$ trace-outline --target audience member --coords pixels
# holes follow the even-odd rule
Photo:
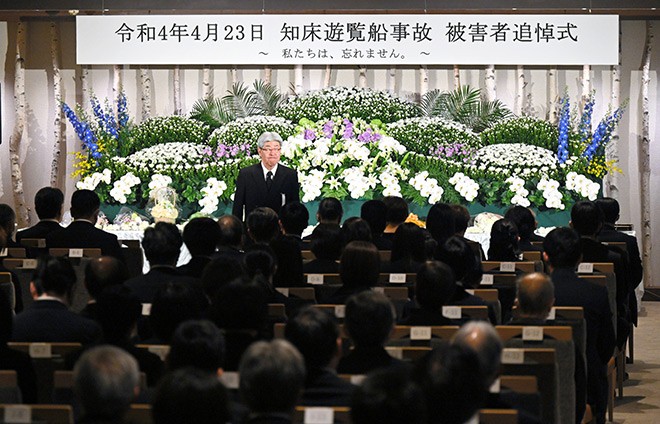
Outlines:
[[[123,284],[128,278],[128,270],[125,264],[114,257],[106,256],[90,259],[85,268],[84,285],[90,297],[89,302],[80,313],[83,316],[92,319],[96,319],[97,300],[102,291],[106,288],[111,286]]]
[[[284,340],[279,339],[268,342],[258,342],[249,347],[241,360],[239,371],[241,377],[239,391],[250,412],[247,424],[268,423],[291,423],[293,411],[303,391],[305,379],[305,369],[303,357],[290,343]]]
[[[387,196],[382,199],[387,208],[386,213],[386,227],[384,231],[384,236],[387,238],[392,238],[398,227],[405,222],[409,214],[408,204],[403,198],[396,196]]]
[[[219,289],[234,280],[246,274],[242,259],[243,255],[238,256],[230,255],[219,255],[207,265],[202,275],[201,280],[202,287],[209,301],[214,299]]]
[[[268,244],[276,238],[280,234],[279,219],[274,210],[266,207],[257,207],[248,216],[246,221],[247,227],[247,232],[253,244]]]
[[[591,405],[597,423],[604,423],[606,410],[608,385],[607,378],[607,364],[613,353],[616,342],[606,288],[580,279],[575,272],[576,268],[582,257],[580,237],[575,231],[569,228],[556,228],[546,236],[543,245],[543,258],[547,265],[555,291],[555,306],[580,306],[584,309],[584,313],[587,329],[586,357],[587,361],[587,402]]]
[[[69,300],[76,280],[74,269],[68,259],[43,256],[40,260],[30,283],[30,289],[34,302],[22,312],[15,316],[12,340],[18,342],[75,342],[86,344],[99,340],[101,333],[99,326],[93,321],[78,315],[68,309]]]
[[[391,250],[393,241],[383,237],[383,233],[386,227],[387,207],[382,200],[369,200],[362,205],[360,217],[365,220],[369,224],[371,231],[373,242],[379,250]]]
[[[74,391],[82,407],[82,416],[78,423],[126,423],[125,416],[129,409],[132,402],[140,392],[138,366],[135,359],[130,355],[122,350],[112,346],[98,346],[84,353],[76,364],[73,374],[74,386]]]
[[[242,262],[242,257],[244,253],[242,250],[243,246],[243,224],[240,219],[233,215],[223,215],[218,220],[218,225],[220,229],[220,236],[215,257],[224,256],[229,256]]]
[[[191,367],[176,370],[165,376],[157,388],[152,408],[152,413],[154,424],[177,424],[184,423],[207,424],[223,424],[229,422],[231,418],[227,391],[217,377],[202,370]]]
[[[215,252],[220,238],[220,229],[217,223],[213,219],[204,217],[191,219],[185,226],[183,230],[183,240],[191,255],[191,260],[186,264],[178,267],[177,270],[180,274],[195,278],[200,278],[205,267],[211,260],[211,258]]]
[[[23,239],[43,239],[51,232],[61,229],[60,222],[62,216],[63,210],[64,195],[60,189],[52,187],[44,187],[37,191],[34,200],[35,210],[40,221],[33,226],[20,231],[16,235],[16,241],[20,244]]]
[[[273,276],[272,281],[273,285],[277,287],[286,287],[301,286],[305,283],[303,279],[303,263],[301,247],[302,241],[300,237],[283,234],[279,234],[274,240],[270,242],[270,247],[278,266]]]
[[[533,213],[529,208],[517,205],[510,208],[503,217],[513,222],[518,229],[520,239],[519,242],[520,251],[542,251],[542,247],[533,245],[532,242],[538,242],[543,241],[543,237],[538,236],[534,232],[537,227],[537,223]]]
[[[434,239],[438,242],[438,247],[442,245],[445,241],[456,233],[455,214],[450,205],[443,203],[436,203],[429,210],[426,222],[426,228]]]
[[[354,345],[354,349],[340,360],[337,369],[340,374],[366,374],[376,369],[400,367],[405,366],[403,362],[390,356],[384,348],[394,326],[395,320],[395,314],[394,307],[388,298],[383,294],[367,290],[350,297],[346,303],[345,318],[345,327]]]
[[[364,220],[358,217],[350,217],[345,220],[342,226],[343,246],[344,246],[352,241],[363,241],[372,242],[371,230],[369,224]]]
[[[167,359],[167,368],[171,371],[186,367],[192,367],[206,372],[211,375],[220,376],[223,371],[225,359],[225,339],[222,333],[215,324],[207,320],[190,320],[182,323],[178,326],[171,340],[170,349]]]
[[[467,243],[481,260],[485,260],[486,256],[480,243],[469,239],[465,238],[465,234],[471,218],[469,211],[465,206],[457,204],[452,204],[451,207],[454,214],[455,232],[455,236],[460,238]]]
[[[71,197],[71,214],[74,220],[68,227],[59,229],[46,235],[46,244],[48,248],[100,248],[103,255],[115,257],[123,261],[123,254],[117,236],[99,229],[95,227],[100,209],[100,200],[98,196],[95,192],[88,190],[76,190]]]
[[[180,282],[164,282],[157,290],[154,296],[149,316],[149,323],[154,336],[144,342],[150,344],[170,344],[173,333],[182,322],[193,319],[199,319],[206,311],[208,304],[205,297],[201,298],[200,293],[188,284]]]
[[[342,220],[343,212],[343,208],[341,203],[337,198],[328,197],[321,200],[317,212],[316,217],[319,224],[331,224],[339,226]]]
[[[412,223],[404,223],[399,225],[394,235],[390,261],[383,264],[383,272],[398,273],[414,273],[418,271],[424,262],[428,259],[426,245],[427,236],[425,231],[417,225]]]
[[[339,265],[338,261],[342,251],[342,233],[340,227],[330,224],[319,224],[314,230],[311,236],[310,248],[315,257],[312,261],[303,264],[303,273],[339,273]]]
[[[380,271],[380,259],[378,251],[374,243],[355,241],[348,244],[342,253],[340,261],[339,273],[342,285],[327,301],[327,303],[336,304],[343,304],[353,294],[368,290],[377,285]]]
[[[506,219],[501,219],[492,224],[490,235],[490,246],[488,250],[488,259],[491,261],[501,261],[510,262],[519,261],[521,253],[518,244],[519,237],[517,228],[513,222]]]
[[[16,222],[16,215],[13,209],[9,205],[5,204],[0,204],[0,227],[2,227],[4,231],[6,239],[6,247],[23,247],[13,240],[14,234],[16,230],[17,223]]]
[[[415,284],[415,298],[417,307],[413,308],[410,312],[409,316],[402,321],[402,325],[419,325],[428,326],[451,325],[453,321],[443,316],[442,307],[448,304],[456,288],[456,284],[454,278],[453,273],[450,267],[443,263],[438,261],[427,261],[422,265],[417,273],[417,278]]]
[[[309,213],[305,205],[299,202],[291,202],[282,206],[279,215],[279,221],[281,230],[284,235],[297,239],[302,250],[302,233],[307,228],[309,221]]]
[[[304,358],[307,373],[306,374],[305,387],[300,404],[307,406],[349,406],[351,397],[355,386],[337,376],[336,369],[341,353],[341,340],[338,325],[334,316],[325,311],[312,307],[307,307],[294,316],[287,324],[285,330],[285,336],[298,350]]]
[[[23,289],[20,281],[17,275],[11,270],[5,267],[3,261],[0,261],[0,272],[5,273],[9,273],[11,276],[11,282],[13,286],[13,297],[7,300],[10,302],[10,306],[15,313],[20,313],[23,309],[24,306],[23,301]],[[5,229],[0,225],[0,250],[4,249],[7,245],[7,241]]]

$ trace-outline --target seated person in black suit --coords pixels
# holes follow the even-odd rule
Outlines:
[[[220,229],[220,237],[218,241],[217,251],[213,257],[228,256],[238,259],[240,262],[244,253],[242,249],[244,241],[243,224],[238,218],[233,215],[224,215],[219,218],[217,222]]]
[[[50,232],[61,229],[60,222],[62,216],[63,210],[64,195],[60,189],[52,187],[44,187],[37,192],[34,199],[35,210],[39,218],[39,222],[33,226],[20,231],[16,235],[16,239],[17,243],[21,244],[21,240],[26,238],[31,239],[44,239]]]
[[[11,274],[11,280],[14,290],[13,303],[14,304],[10,305],[15,313],[20,313],[23,309],[23,292],[20,281],[17,275],[11,270],[5,267],[0,257],[0,272],[6,272]],[[7,247],[7,241],[5,229],[0,225],[0,250]],[[13,302],[9,299],[10,304]]]
[[[12,335],[13,319],[13,312],[9,301],[4,291],[0,291],[0,369],[5,370],[12,370],[16,371],[17,377],[17,381],[22,397],[22,401],[27,404],[33,404],[37,403],[37,389],[36,376],[30,356],[26,353],[9,348],[7,344],[10,340]]]
[[[178,272],[184,275],[195,278],[200,278],[205,266],[210,262],[215,251],[220,238],[220,229],[217,223],[213,219],[204,217],[191,219],[185,226],[183,230],[183,240],[191,255],[191,259],[188,263],[177,268]]]
[[[455,216],[454,224],[455,222],[455,236],[456,236],[462,239],[471,247],[480,260],[485,260],[486,256],[480,243],[469,239],[465,238],[465,233],[468,227],[471,217],[469,211],[465,206],[457,204],[452,204],[451,208]]]
[[[165,376],[157,389],[152,407],[152,415],[154,424],[175,424],[186,423],[207,424],[226,423],[231,421],[228,392],[216,376],[210,375],[205,371],[191,367],[185,367],[177,370]]]
[[[138,297],[141,303],[152,303],[155,293],[162,284],[169,281],[180,281],[197,286],[198,280],[180,274],[175,267],[178,259],[183,241],[181,234],[175,224],[159,222],[153,227],[146,228],[141,244],[146,258],[151,268],[147,274],[129,279],[124,283],[127,287],[131,288]]]
[[[13,209],[9,205],[5,204],[0,204],[0,226],[4,231],[6,239],[6,247],[23,247],[13,240],[14,234],[16,230],[17,223],[16,222],[16,215]]]
[[[302,232],[307,228],[309,220],[309,213],[305,205],[297,201],[285,204],[280,210],[279,215],[279,221],[282,232],[284,236],[289,237],[297,241],[301,249],[303,248],[302,237]]]
[[[193,367],[206,372],[211,375],[218,376],[222,375],[225,359],[225,339],[219,328],[209,320],[188,320],[179,325],[173,335],[170,346],[170,350],[166,361],[167,369],[171,371],[186,367]]]
[[[212,260],[206,267],[201,278],[201,282],[203,290],[209,302],[213,301],[219,289],[237,278],[245,276],[246,272],[243,263],[242,258],[231,255],[221,255]]]
[[[360,217],[366,221],[370,227],[373,241],[379,250],[391,250],[392,246],[392,241],[383,237],[383,233],[387,224],[386,220],[387,212],[387,207],[382,200],[369,200],[362,205]]]
[[[345,220],[341,228],[343,241],[343,246],[344,246],[352,241],[364,241],[373,242],[370,226],[366,221],[358,217],[350,217]]]
[[[319,204],[316,215],[318,225],[325,224],[331,225],[339,227],[341,223],[343,215],[343,207],[340,201],[335,198],[329,197],[327,198],[323,198]],[[307,241],[312,239],[311,235],[307,235],[303,240]]]
[[[100,340],[101,330],[96,323],[73,312],[68,309],[69,300],[76,281],[75,271],[68,259],[43,256],[40,260],[30,285],[30,291],[35,301],[22,312],[14,317],[13,341],[20,342],[74,342],[86,344]]]
[[[117,236],[99,229],[95,227],[100,209],[100,200],[98,196],[95,192],[88,190],[76,190],[71,197],[71,214],[74,220],[68,227],[59,229],[50,233],[46,237],[46,244],[48,248],[100,248],[103,256],[112,256],[117,258],[123,260],[122,250],[118,241]]]
[[[253,344],[245,353],[240,364],[240,393],[250,411],[250,418],[245,422],[249,424],[266,423],[275,424],[280,423],[284,424],[292,422],[291,417],[295,407],[303,391],[305,378],[305,368],[303,356],[286,340],[277,339],[270,342],[261,341]]]
[[[365,374],[381,368],[406,367],[405,363],[390,356],[384,348],[394,326],[395,318],[395,312],[394,307],[388,298],[383,294],[367,290],[350,297],[346,303],[345,320],[345,327],[354,345],[354,349],[340,360],[337,370],[341,374]]]
[[[80,313],[83,316],[95,320],[97,316],[96,312],[97,304],[97,300],[103,290],[107,287],[123,284],[128,278],[128,270],[125,264],[114,257],[106,256],[91,259],[86,266],[85,271],[84,284],[90,298],[88,303]]]
[[[501,219],[492,224],[490,235],[490,245],[488,251],[488,259],[491,261],[515,262],[520,260],[521,252],[518,245],[519,236],[517,227],[513,222],[506,219]]]
[[[208,305],[205,297],[200,300],[199,291],[187,284],[182,282],[165,282],[157,290],[154,297],[149,317],[149,325],[153,333],[152,337],[145,340],[144,343],[151,344],[170,344],[172,336],[177,327],[183,322],[188,320],[201,318],[206,312]]]
[[[275,211],[266,207],[258,207],[251,212],[246,221],[247,227],[247,233],[251,242],[250,244],[270,244],[280,233],[279,219]]]
[[[438,244],[438,249],[448,239],[456,234],[456,214],[450,205],[443,203],[435,203],[429,210],[426,222],[426,229],[436,241]],[[441,259],[436,256],[436,259],[442,260]]]
[[[521,251],[542,251],[542,247],[532,245],[531,241],[543,241],[543,237],[537,236],[534,232],[537,227],[537,222],[533,213],[530,209],[517,205],[509,209],[503,217],[511,221],[517,226],[520,238],[519,243],[519,247]]]
[[[357,389],[351,405],[351,423],[356,424],[370,424],[374,423],[385,424],[397,424],[401,423],[414,424],[424,424],[429,422],[427,418],[427,410],[424,393],[410,378],[409,374],[406,370],[392,369],[386,369],[373,372],[367,377]]]
[[[409,214],[409,210],[407,202],[403,198],[396,196],[385,196],[383,201],[387,208],[386,213],[386,226],[383,232],[383,237],[392,240],[398,227],[405,222]]]
[[[546,236],[543,245],[543,257],[551,276],[555,289],[555,306],[581,306],[584,310],[587,338],[586,349],[587,371],[587,402],[592,406],[592,410],[597,423],[604,423],[608,397],[607,364],[614,351],[616,342],[608,298],[608,294],[606,288],[579,278],[575,271],[582,256],[580,235],[572,229],[568,228],[556,228]]]
[[[342,245],[343,241],[341,229],[337,226],[333,224],[319,224],[314,230],[311,236],[310,249],[316,258],[304,264],[303,265],[303,273],[339,273],[339,265],[338,261],[342,252]]]
[[[415,294],[416,306],[410,312],[409,316],[402,320],[401,325],[415,325],[432,326],[451,325],[453,321],[443,316],[442,309],[451,298],[455,290],[456,286],[452,271],[450,267],[443,263],[438,261],[427,261],[422,265],[417,274],[417,278],[415,284]]]
[[[430,258],[426,247],[427,233],[417,225],[412,223],[404,223],[399,225],[394,235],[390,261],[383,264],[382,272],[399,273],[414,273],[418,271],[424,262]]]
[[[294,316],[287,324],[285,330],[285,336],[303,355],[307,372],[304,390],[300,404],[307,406],[349,406],[351,395],[356,387],[337,376],[336,369],[341,353],[341,341],[338,324],[334,316],[325,311],[311,307],[307,307]]]
[[[380,267],[380,259],[378,251],[376,247],[373,243],[360,241],[353,241],[346,246],[340,258],[339,275],[343,285],[327,299],[318,301],[333,304],[344,304],[351,295],[369,290],[377,285],[379,277]]]
[[[140,391],[138,364],[134,358],[123,350],[112,346],[105,346],[94,347],[81,356],[74,369],[74,391],[82,407],[82,416],[78,423],[123,423],[131,404]]]

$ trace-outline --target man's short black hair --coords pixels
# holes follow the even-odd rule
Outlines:
[[[395,316],[394,307],[388,298],[383,294],[372,291],[364,291],[350,297],[346,302],[345,319],[345,326],[351,338],[356,346],[365,347],[378,347],[383,345],[387,340],[394,324]]]
[[[320,222],[330,222],[338,224],[340,223],[343,215],[343,208],[341,203],[337,198],[328,197],[321,200],[317,212],[318,217]]]
[[[183,241],[190,252],[192,256],[210,256],[215,252],[220,236],[220,229],[216,221],[210,218],[204,217],[199,217],[191,220],[186,224],[183,230]]]
[[[100,208],[100,200],[98,195],[94,191],[81,189],[83,190],[77,190],[72,194],[71,201],[71,216],[75,219],[90,217]]]
[[[439,261],[426,261],[418,271],[415,286],[415,294],[417,302],[422,308],[438,311],[447,303],[455,291],[456,285],[453,272],[449,266]]]
[[[242,262],[236,257],[228,255],[220,255],[207,264],[201,276],[201,281],[204,291],[209,299],[214,299],[217,292],[220,288],[228,284],[232,281],[240,277],[245,275],[245,269]]]
[[[310,249],[314,254],[317,259],[321,259],[338,260],[341,254],[343,242],[343,236],[340,227],[334,224],[319,224],[312,232],[310,244]]]
[[[436,203],[429,210],[426,222],[426,228],[434,239],[440,244],[444,243],[448,238],[453,236],[456,232],[455,213],[450,205],[443,203]]]
[[[555,268],[563,267],[575,268],[580,261],[582,256],[582,251],[580,237],[576,231],[567,227],[561,227],[553,229],[545,238],[543,244],[543,250],[548,256],[550,264]]]
[[[215,375],[219,368],[224,368],[226,345],[224,336],[219,328],[209,320],[189,320],[180,324],[174,333],[171,341],[170,350],[167,360],[167,364],[170,371],[189,366],[208,372]]]
[[[243,224],[235,215],[223,215],[218,220],[218,224],[220,231],[218,246],[225,246],[234,247],[241,246],[243,235]]]
[[[326,311],[310,306],[301,310],[291,319],[287,323],[285,329],[285,336],[300,352],[304,357],[307,370],[324,368],[328,365],[337,351],[337,339],[339,336],[339,328],[335,317]]]
[[[367,221],[371,229],[373,239],[374,238],[379,237],[383,232],[386,227],[387,219],[386,220],[387,212],[387,207],[382,200],[369,200],[362,205],[360,217],[366,221]]]
[[[604,222],[611,224],[615,224],[619,218],[620,212],[620,206],[617,200],[613,198],[608,197],[604,197],[595,200],[596,205],[601,209],[604,218]]]
[[[40,258],[36,269],[33,275],[32,281],[39,295],[44,293],[69,298],[76,281],[76,275],[69,259],[62,257],[53,257],[46,255]]]
[[[466,241],[459,237],[453,236],[448,239],[439,247],[434,258],[446,264],[452,269],[455,279],[461,282],[462,286],[466,288],[473,288],[479,285],[482,278],[483,272],[481,261],[472,248],[468,245]]]
[[[593,201],[580,201],[574,205],[571,211],[571,223],[573,228],[582,236],[592,236],[597,234],[601,229],[603,221],[603,214],[599,207]]]
[[[131,331],[137,323],[141,315],[142,307],[139,299],[128,287],[121,285],[106,288],[99,296],[97,302],[97,320],[103,331],[104,339],[107,343],[115,343],[120,344],[127,343],[130,339],[131,335]]]
[[[455,214],[454,219],[456,233],[464,233],[468,227],[471,218],[470,214],[468,210],[465,206],[457,204],[452,204],[451,207]]]
[[[157,222],[154,227],[150,227],[145,230],[143,239],[141,243],[146,257],[152,267],[155,265],[175,265],[179,256],[181,247],[183,243],[183,239],[179,230],[176,225],[163,222]]]
[[[256,243],[268,243],[274,239],[280,231],[279,226],[279,219],[275,211],[267,207],[257,207],[247,216],[247,226],[249,234]]]
[[[85,268],[85,286],[91,298],[96,300],[104,288],[116,285],[122,285],[129,277],[129,273],[126,264],[116,258],[108,256],[91,259],[87,264]]]
[[[64,200],[64,196],[62,192],[59,188],[51,187],[44,187],[37,191],[34,200],[35,210],[39,219],[53,219],[58,217],[61,212]]]
[[[503,217],[511,221],[517,226],[520,238],[525,241],[529,240],[536,227],[536,221],[532,212],[528,208],[517,205],[510,208]]]
[[[268,281],[274,274],[277,268],[277,261],[276,256],[272,248],[267,245],[254,245],[246,251],[243,260],[248,277],[253,278],[260,276],[261,277]]]
[[[153,298],[149,322],[155,336],[166,344],[169,344],[171,338],[178,325],[187,320],[200,318],[203,306],[200,300],[200,294],[189,284],[181,282],[164,282],[158,289]]]
[[[386,217],[386,222],[397,225],[403,223],[408,218],[409,212],[408,204],[403,198],[396,196],[387,196],[382,199],[387,208]]]
[[[210,315],[213,322],[221,329],[228,329],[255,330],[259,332],[263,330],[268,314],[268,306],[266,294],[263,286],[252,280],[246,277],[237,279],[219,288],[212,302]]]
[[[10,239],[15,229],[16,216],[15,212],[9,205],[5,204],[0,204],[0,226],[4,229],[6,233],[7,239]]]
[[[307,228],[309,220],[309,213],[305,205],[297,201],[289,202],[282,206],[279,213],[279,218],[283,228],[287,234],[301,235],[303,231]]]

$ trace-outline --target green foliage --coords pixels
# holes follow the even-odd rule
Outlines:
[[[439,146],[447,146],[459,144],[474,148],[480,147],[479,141],[479,137],[466,127],[455,122],[449,121],[439,117],[421,117],[417,118],[411,118],[395,122],[387,125],[387,133],[391,136],[396,139],[410,151],[425,154],[429,154],[436,150]]]
[[[256,142],[259,136],[265,131],[276,132],[285,140],[296,132],[296,127],[297,126],[282,118],[271,116],[250,116],[252,117],[241,118],[228,123],[213,131],[209,138],[209,143],[212,147],[216,147],[221,144],[228,146],[241,146],[246,144],[251,146],[253,153],[256,153]]]
[[[169,116],[152,118],[135,127],[131,134],[130,145],[129,152],[133,153],[145,148],[161,144],[175,142],[185,142],[199,144],[205,143],[211,130],[209,126],[199,121],[179,116]]]
[[[533,145],[547,149],[556,152],[558,145],[558,131],[556,127],[545,120],[529,117],[523,117],[504,120],[496,123],[481,133],[481,138],[483,145],[520,143]]]

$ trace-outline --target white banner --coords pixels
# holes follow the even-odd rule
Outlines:
[[[619,21],[617,15],[136,15],[114,16],[77,16],[77,64],[113,64],[196,65],[207,64],[238,65],[326,65],[483,65],[488,64],[511,65],[610,65],[618,63]]]

